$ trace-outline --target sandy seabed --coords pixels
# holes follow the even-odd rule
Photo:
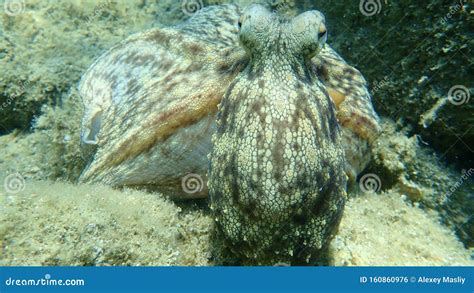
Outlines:
[[[201,266],[210,265],[210,235],[212,220],[205,209],[193,207],[181,207],[159,195],[130,190],[118,191],[105,186],[75,185],[67,183],[40,181],[24,181],[16,194],[0,193],[0,240],[1,248],[0,265],[152,265],[156,266],[183,265]],[[474,265],[468,252],[451,231],[437,222],[435,212],[431,215],[405,201],[404,195],[394,192],[388,192],[381,194],[364,194],[351,199],[347,205],[338,234],[332,242],[332,264],[339,266],[360,266],[403,265],[426,266],[448,265],[465,266]]]

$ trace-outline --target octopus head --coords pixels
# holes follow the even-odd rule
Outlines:
[[[291,19],[287,19],[269,11],[265,7],[256,4],[248,7],[244,12],[239,21],[240,31],[239,37],[242,45],[250,55],[262,53],[271,52],[277,49],[278,53],[283,54],[290,52],[297,55],[301,55],[307,58],[311,58],[316,55],[326,42],[327,34],[324,15],[320,12],[315,10],[305,12]]]

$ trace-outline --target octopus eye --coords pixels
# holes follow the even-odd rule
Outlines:
[[[320,39],[324,38],[327,33],[327,31],[326,27],[324,23],[321,23],[320,27],[319,28],[318,38]]]
[[[320,31],[318,34],[318,38],[321,39],[327,34],[327,32],[325,29],[324,31]]]

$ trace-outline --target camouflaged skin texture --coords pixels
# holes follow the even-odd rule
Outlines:
[[[355,68],[348,65],[330,46],[326,45],[317,56],[312,59],[312,67],[318,77],[325,86],[328,92],[336,105],[338,122],[342,127],[343,144],[345,149],[346,157],[346,172],[349,177],[350,182],[354,183],[358,174],[365,168],[370,160],[371,154],[371,145],[379,135],[380,131],[379,119],[372,106],[371,97],[366,85],[367,83],[361,73]]]
[[[228,85],[239,70],[239,53],[233,54],[232,50],[238,30],[239,7],[232,5],[227,5],[220,7],[213,7],[200,11],[189,21],[177,27],[152,29],[132,36],[115,46],[98,59],[85,74],[80,83],[79,88],[85,107],[82,125],[82,140],[85,146],[96,146],[96,151],[91,162],[81,175],[80,182],[103,183],[115,186],[160,185],[159,191],[166,191],[167,186],[177,187],[177,196],[202,196],[202,194],[185,194],[181,188],[181,178],[190,173],[195,173],[205,179],[207,169],[211,135],[214,131],[217,107]],[[206,189],[202,188],[205,197]]]
[[[346,184],[345,161],[340,128],[336,116],[335,104],[313,70],[311,60],[323,47],[327,34],[323,15],[317,11],[308,11],[290,20],[279,17],[259,5],[251,5],[242,16],[240,38],[241,44],[250,56],[249,64],[230,85],[219,107],[216,133],[213,137],[213,148],[209,158],[210,162],[208,183],[212,210],[215,218],[217,238],[224,238],[224,249],[229,252],[218,255],[218,261],[225,263],[231,259],[241,260],[243,264],[268,265],[279,263],[303,264],[308,263],[325,247],[336,229],[341,218],[346,196]]]
[[[175,198],[207,197],[206,180],[208,163],[207,156],[211,147],[211,136],[215,132],[217,107],[228,87],[249,61],[249,55],[239,43],[238,35],[239,29],[238,23],[242,12],[237,5],[219,5],[206,7],[196,13],[187,21],[175,27],[156,28],[131,36],[99,57],[83,76],[79,88],[85,109],[82,121],[82,141],[90,162],[78,181],[89,183],[103,183],[114,186],[148,186]],[[326,44],[306,68],[313,70],[324,85],[336,104],[337,112],[336,116],[343,128],[343,137],[347,160],[346,170],[352,180],[369,162],[370,144],[379,132],[378,118],[373,109],[363,76],[354,68],[350,66]],[[181,180],[189,174],[196,174],[202,178],[202,187],[198,193],[184,193]]]

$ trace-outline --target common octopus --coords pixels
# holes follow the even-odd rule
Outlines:
[[[369,162],[370,147],[380,131],[378,117],[373,108],[365,80],[358,70],[350,66],[325,42],[327,34],[323,15],[317,11],[308,11],[292,19],[277,15],[258,5],[249,6],[244,12],[236,5],[217,5],[204,8],[183,24],[173,27],[157,28],[133,35],[99,57],[83,76],[78,89],[86,107],[82,122],[82,143],[90,158],[90,162],[79,178],[80,182],[127,186],[150,187],[176,198],[204,197],[210,194],[211,205],[216,221],[216,234],[224,243],[227,254],[220,257],[243,259],[246,264],[268,264],[277,262],[306,263],[324,248],[337,226],[344,206],[347,175],[351,183]],[[182,178],[198,179],[199,188],[189,192]],[[206,175],[209,168],[209,183]]]
[[[219,106],[216,133],[213,137],[213,149],[210,154],[209,187],[211,206],[215,216],[218,239],[226,239],[223,247],[230,248],[232,258],[243,259],[248,264],[269,264],[283,262],[302,264],[308,261],[322,249],[340,220],[346,196],[346,180],[344,151],[334,105],[322,83],[311,69],[311,60],[325,44],[327,33],[323,15],[317,11],[308,11],[290,20],[285,20],[257,5],[248,8],[242,16],[240,36],[241,43],[250,56],[250,60],[246,67],[229,86]]]

